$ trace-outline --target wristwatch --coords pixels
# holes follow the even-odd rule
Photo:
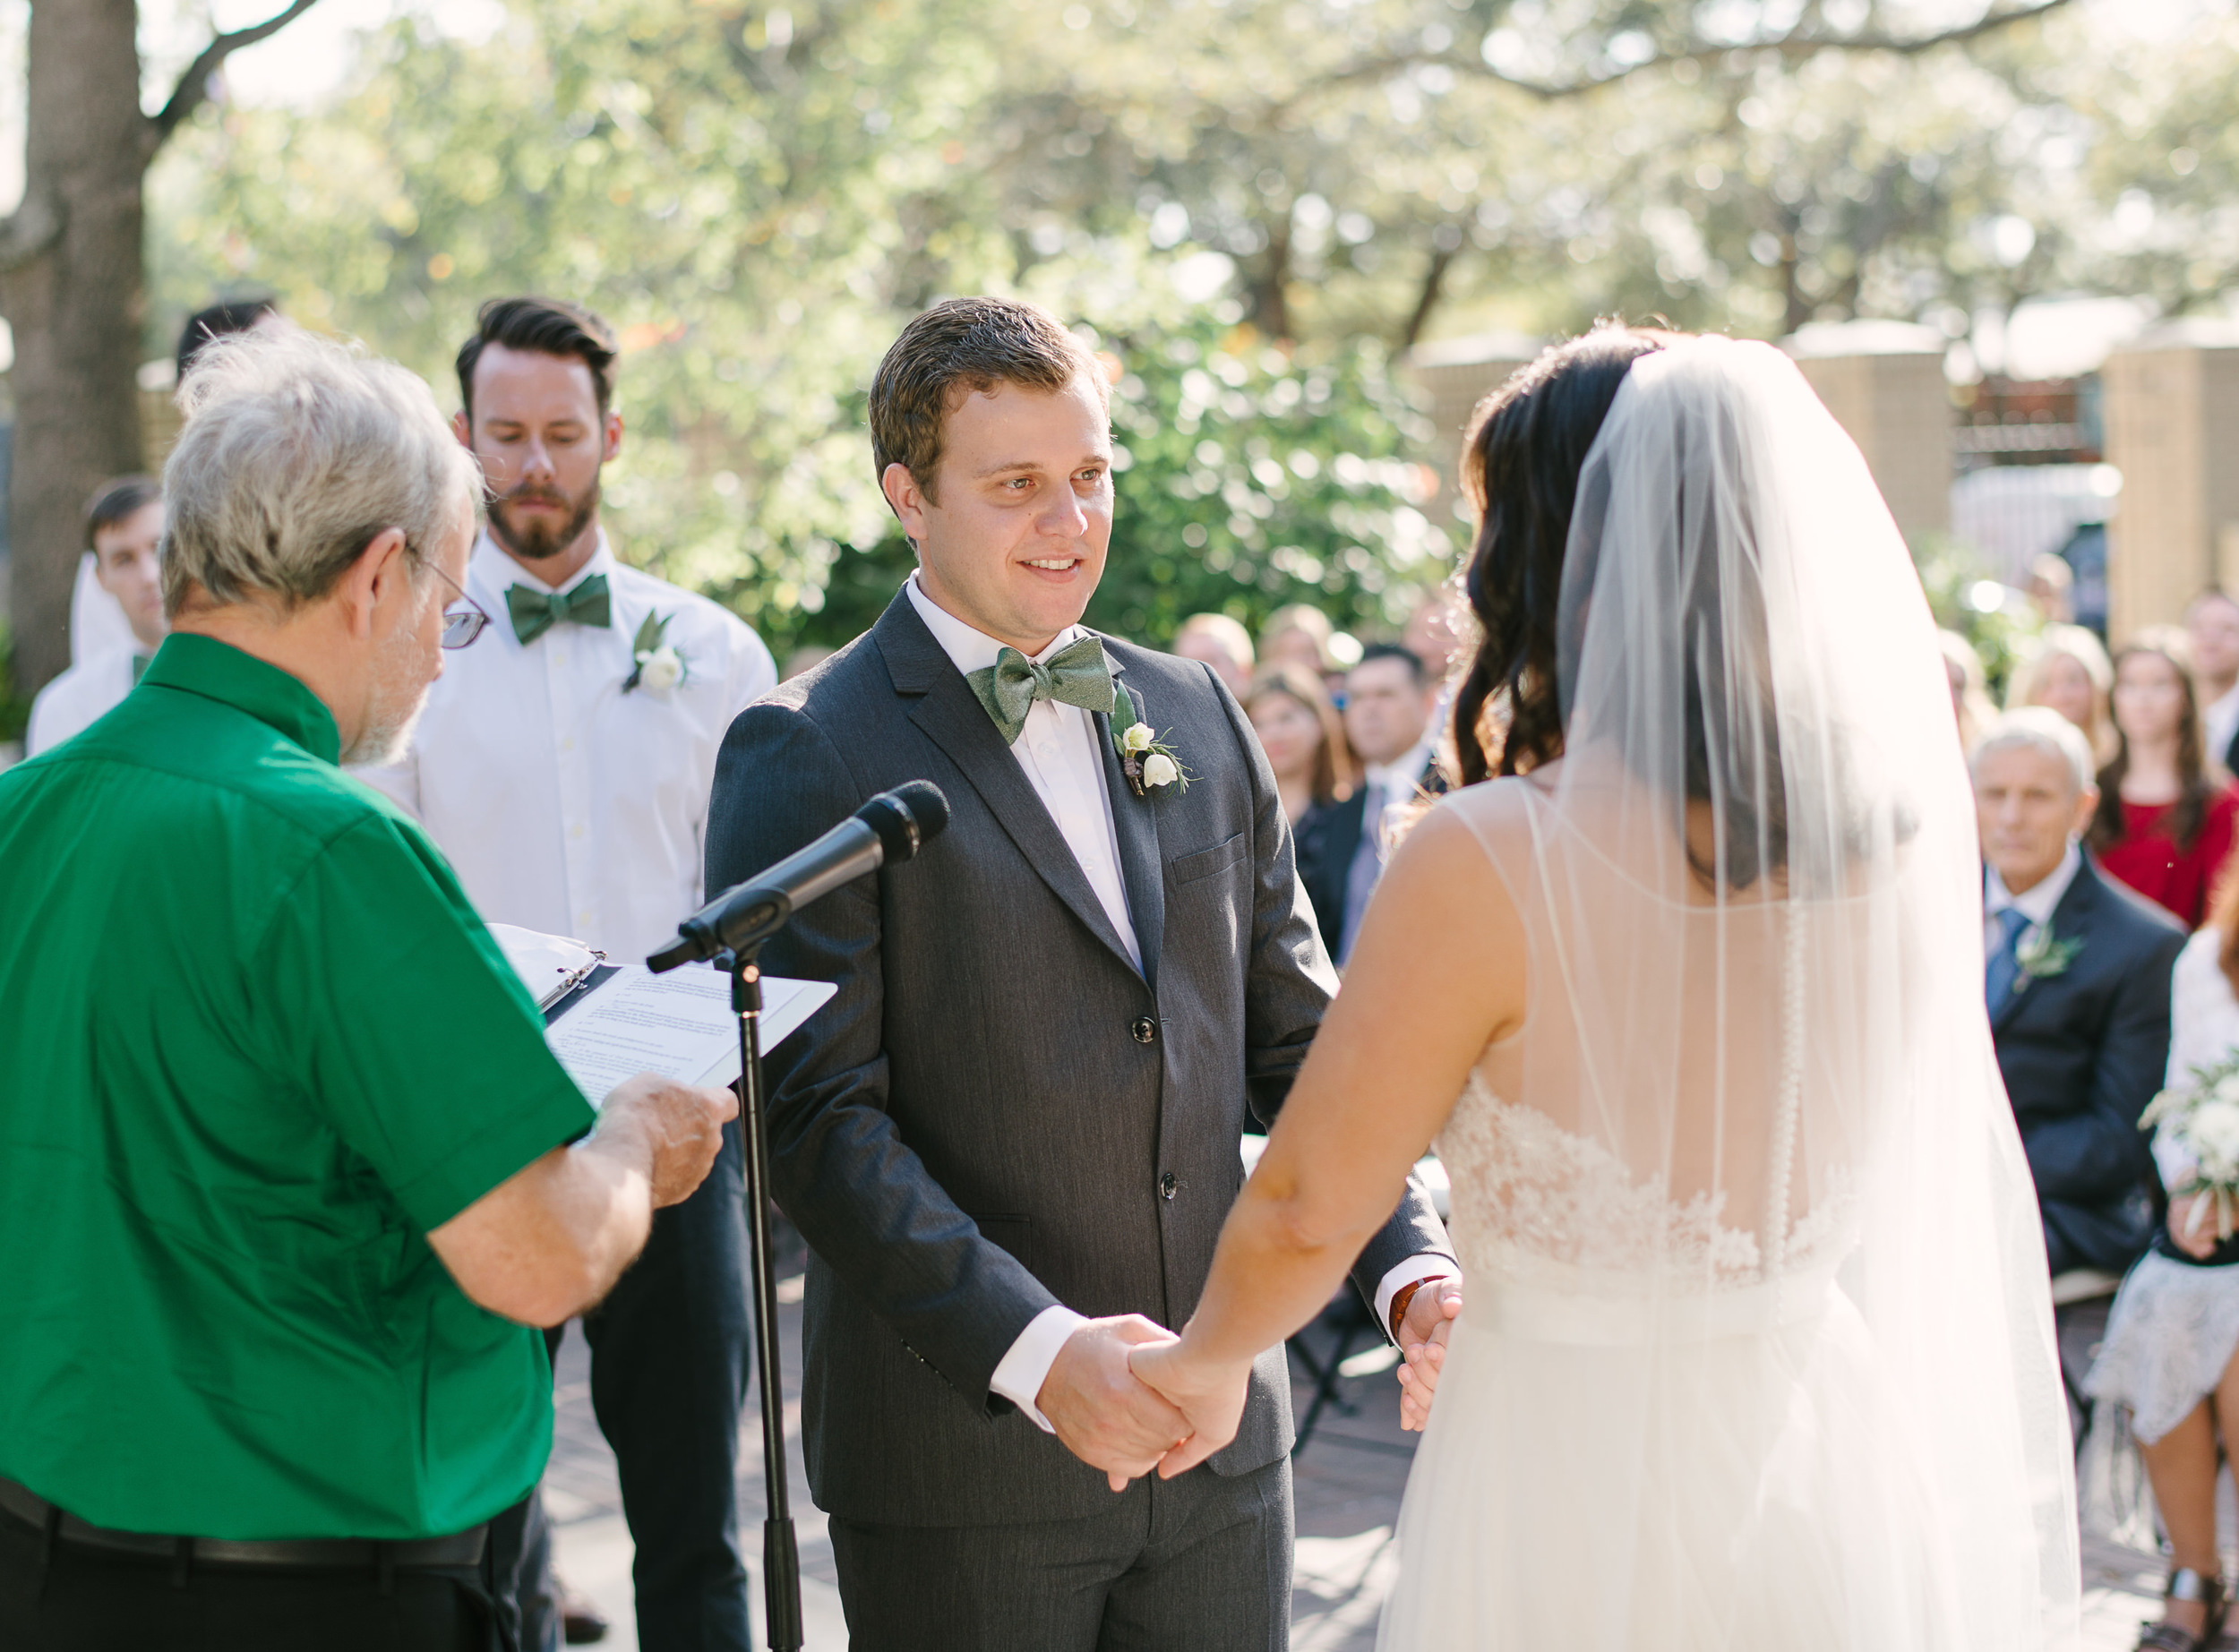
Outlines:
[[[1423,1286],[1451,1276],[1436,1275],[1411,1281],[1394,1293],[1390,1308],[1390,1333],[1394,1343],[1399,1343],[1401,1328],[1409,1307],[1417,1291]]]

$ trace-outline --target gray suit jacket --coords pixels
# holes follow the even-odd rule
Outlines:
[[[1238,1148],[1247,1108],[1272,1121],[1323,1016],[1335,980],[1295,874],[1289,828],[1265,758],[1237,705],[1205,666],[1106,639],[1107,652],[1150,721],[1197,775],[1186,792],[1133,796],[1098,715],[1140,974],[1031,782],[904,593],[866,636],[740,715],[720,753],[708,829],[708,886],[725,888],[809,842],[880,790],[922,776],[941,786],[953,809],[949,827],[912,862],[860,880],[804,910],[763,954],[770,972],[837,982],[837,997],[768,1059],[774,1194],[812,1246],[804,1321],[807,1472],[821,1509],[867,1522],[948,1526],[1068,1519],[1109,1507],[1105,1481],[989,1388],[996,1365],[1034,1317],[1058,1302],[1092,1317],[1133,1312],[1178,1328],[1197,1304],[1221,1226],[1242,1180]],[[1293,1441],[1284,1355],[1278,1347],[1258,1361],[1240,1435],[1211,1465],[1232,1476],[1276,1461]],[[1356,1265],[1364,1293],[1408,1254],[1447,1248],[1426,1195],[1415,1186]]]

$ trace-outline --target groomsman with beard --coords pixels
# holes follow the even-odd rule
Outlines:
[[[744,623],[712,602],[619,562],[599,523],[601,466],[619,453],[623,423],[612,406],[616,343],[603,320],[567,302],[521,296],[488,302],[457,358],[462,406],[453,427],[479,461],[492,497],[465,588],[501,621],[485,649],[448,662],[402,764],[365,775],[424,821],[485,919],[577,937],[620,960],[641,960],[702,900],[703,833],[716,753],[732,718],[776,681],[770,652]],[[615,1454],[632,1538],[639,1644],[649,1650],[748,1648],[746,1574],[737,1544],[733,1459],[750,1346],[744,1311],[742,1166],[735,1125],[713,1171],[691,1200],[659,1215],[642,1259],[581,1325],[591,1347],[593,1409]],[[550,1585],[536,1519],[523,1541],[519,1596],[526,1647],[547,1646]]]

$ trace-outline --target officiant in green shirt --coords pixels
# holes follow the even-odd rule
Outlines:
[[[595,1111],[545,1048],[538,1012],[420,829],[337,764],[384,761],[406,737],[445,648],[471,643],[485,619],[459,596],[479,479],[420,381],[404,371],[300,334],[222,341],[205,351],[182,393],[188,420],[165,476],[172,508],[163,581],[173,632],[126,700],[79,737],[0,777],[0,1644],[15,1652],[108,1645],[443,1648],[493,1646],[489,1527],[535,1485],[549,1450],[552,1408],[542,1326],[596,1303],[645,1241],[652,1210],[689,1194],[712,1162],[731,1096],[639,1077]]]

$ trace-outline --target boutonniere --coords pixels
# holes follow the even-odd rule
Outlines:
[[[648,692],[664,697],[689,678],[689,663],[682,653],[665,640],[665,632],[673,615],[663,616],[649,613],[639,627],[632,644],[633,669],[621,688],[623,694],[641,687]]]
[[[1154,728],[1139,718],[1136,703],[1126,687],[1114,683],[1115,699],[1111,724],[1123,773],[1136,796],[1142,797],[1170,785],[1183,792],[1194,776],[1182,764],[1171,747],[1158,738]]]
[[[2049,922],[2031,928],[2016,945],[2015,953],[2018,975],[2022,982],[2055,977],[2065,972],[2083,946],[2080,936],[2063,940],[2055,938]]]

